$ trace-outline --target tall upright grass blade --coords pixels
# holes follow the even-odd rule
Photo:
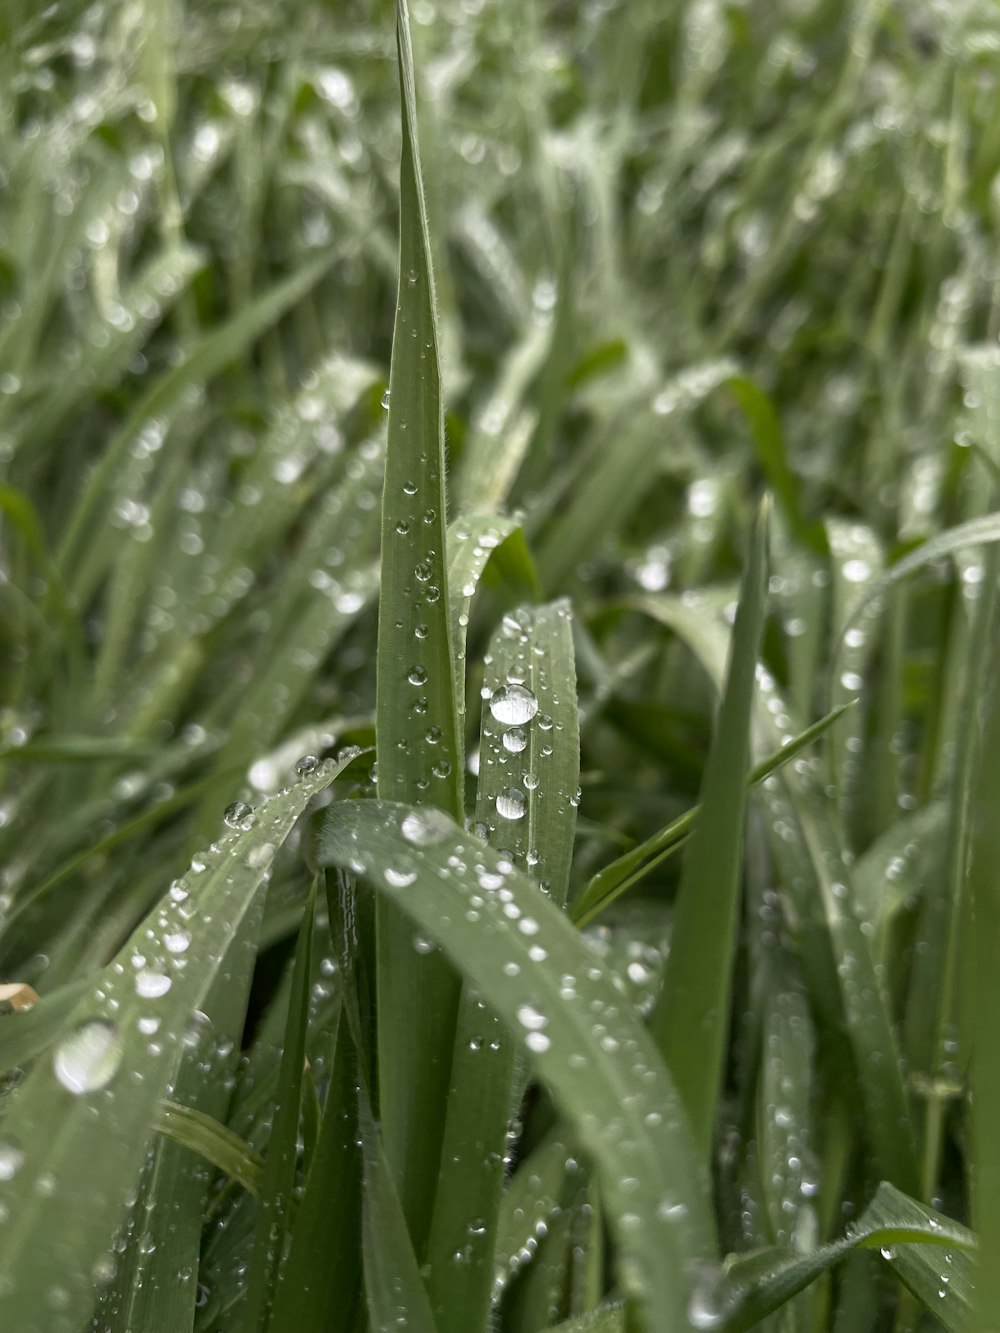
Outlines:
[[[444,428],[433,273],[419,158],[414,74],[407,5],[397,0],[396,27],[402,117],[399,283],[390,378],[388,446],[382,512],[381,588],[376,669],[376,727],[379,793],[385,798],[435,805],[460,822],[463,815],[463,755],[456,698],[446,545]],[[422,957],[413,950],[411,925],[401,919],[393,902],[378,900],[378,1109],[386,1155],[419,1259],[422,1255],[432,1210],[459,995],[459,982],[440,957]]]
[[[278,1101],[271,1128],[260,1186],[255,1242],[249,1273],[248,1292],[241,1326],[249,1333],[263,1333],[270,1328],[275,1292],[295,1209],[297,1144],[299,1139],[303,1077],[311,977],[311,955],[316,889],[315,880],[300,924],[288,1000],[288,1012],[277,1087]]]
[[[765,610],[768,573],[768,504],[758,515],[738,608],[725,687],[703,785],[700,815],[688,847],[673,919],[671,950],[663,986],[649,1023],[675,1081],[703,1161],[708,1162],[714,1137],[726,1039],[740,899],[747,778],[750,769],[752,704]]]
[[[443,814],[386,803],[358,802],[333,807],[321,838],[322,858],[360,874],[410,916],[416,929],[431,932],[521,1042],[595,1164],[618,1240],[620,1281],[640,1307],[648,1333],[669,1333],[687,1319],[690,1263],[708,1258],[714,1245],[703,1170],[694,1156],[690,1134],[671,1081],[643,1027],[622,1005],[620,997],[564,915],[498,853],[450,823]]]
[[[565,602],[508,613],[491,639],[485,665],[476,831],[537,881],[540,890],[561,906],[566,898],[574,839],[579,773],[579,728],[570,608]],[[428,1252],[431,1300],[441,1333],[456,1333],[486,1325],[494,1277],[493,1253],[509,1122],[520,1096],[516,1049],[498,1018],[485,1008],[474,982],[467,978],[459,1011],[437,1193]]]

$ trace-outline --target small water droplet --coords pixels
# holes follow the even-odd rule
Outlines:
[[[417,876],[416,872],[411,870],[406,870],[389,867],[384,872],[385,881],[390,887],[401,888],[407,887],[416,881]]]
[[[117,1028],[104,1020],[93,1020],[84,1023],[58,1043],[53,1056],[53,1065],[56,1078],[71,1094],[80,1095],[99,1090],[109,1083],[119,1068],[122,1058],[122,1047]]]
[[[313,754],[305,754],[298,759],[295,765],[295,771],[301,777],[305,777],[313,773],[319,767],[319,760],[317,756]]]
[[[389,388],[386,388],[381,397],[381,405],[383,409],[388,410],[390,406],[390,392]]]
[[[527,735],[522,727],[512,727],[509,731],[505,732],[502,737],[502,746],[510,753],[519,753],[523,751],[527,744]]]

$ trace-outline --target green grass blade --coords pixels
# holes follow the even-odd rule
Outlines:
[[[698,820],[702,808],[699,804],[592,876],[582,893],[571,903],[570,916],[580,926],[586,925],[615,900],[635,885],[668,855],[678,850],[689,837]],[[792,760],[842,717],[851,704],[845,704],[833,710],[754,767],[749,775],[748,786],[753,787]]]
[[[360,1125],[364,1170],[362,1243],[365,1285],[372,1333],[393,1333],[402,1326],[414,1333],[435,1333],[435,1324],[428,1297],[413,1250],[406,1222],[381,1145],[377,1129],[362,1085],[360,1115]]]
[[[113,1286],[101,1303],[110,1333],[121,1333],[162,1324],[179,1333],[192,1328],[196,1317],[202,1231],[208,1203],[211,1173],[204,1168],[207,1160],[252,1191],[261,1165],[248,1146],[217,1119],[225,1114],[237,1066],[255,955],[239,937],[229,948],[226,964],[216,977],[197,1022],[185,1034],[185,1051],[172,1095],[183,1100],[160,1104],[157,1127],[160,1137],[148,1159]],[[247,939],[255,935],[264,901],[260,894],[247,917]]]
[[[359,873],[409,915],[417,928],[431,933],[520,1040],[595,1164],[620,1247],[620,1276],[626,1290],[642,1305],[649,1333],[664,1333],[682,1326],[687,1316],[689,1263],[710,1255],[713,1245],[704,1174],[693,1155],[692,1141],[671,1081],[646,1031],[622,1005],[620,996],[566,917],[503,857],[438,814],[386,803],[340,803],[329,813],[321,840],[322,858]]]
[[[271,1322],[272,1333],[347,1333],[354,1325],[360,1266],[361,1161],[357,1143],[357,1062],[345,1015],[341,1012],[320,1131],[301,1202],[297,1210],[286,1261],[281,1269]]]
[[[1000,1021],[1000,882],[997,871],[1000,860],[1000,823],[996,817],[1000,801],[1000,676],[996,668],[996,647],[1000,635],[995,617],[986,638],[992,649],[989,675],[984,680],[977,760],[971,787],[971,841],[967,889],[971,907],[962,924],[965,983],[964,1014],[972,1054],[971,1077],[972,1090],[971,1153],[973,1216],[986,1262],[980,1263],[976,1276],[977,1292],[969,1328],[972,1333],[985,1333],[995,1327],[1000,1303],[1000,1271],[993,1258],[1000,1246],[1000,1149],[997,1142],[997,1126],[1000,1115],[1000,1061],[996,1058],[998,1025]]]
[[[795,940],[813,999],[829,1024],[846,1026],[854,1054],[855,1069],[867,1114],[867,1126],[879,1172],[910,1193],[917,1193],[918,1181],[913,1128],[889,1009],[867,936],[851,899],[850,877],[828,799],[807,776],[781,771],[762,784],[761,798],[770,818],[774,856],[796,917]],[[641,599],[636,606],[679,635],[720,689],[729,636],[726,628],[681,599],[663,596]],[[782,734],[774,721],[788,715],[770,675],[761,678],[754,730],[770,748]]]
[[[571,616],[566,602],[508,613],[489,643],[483,689],[490,694],[483,707],[476,827],[519,868],[525,868],[560,907],[565,901],[574,842],[579,770],[579,731]],[[441,1333],[457,1333],[482,1326],[488,1317],[506,1132],[516,1092],[515,1051],[497,1018],[486,1010],[473,987],[466,983],[459,1011],[437,1196],[427,1257],[431,1268],[430,1295]],[[457,1252],[464,1256],[460,1266],[451,1261]]]
[[[461,716],[465,711],[467,632],[470,609],[476,589],[489,561],[495,552],[518,526],[509,518],[477,515],[469,519],[459,517],[450,524],[447,535],[448,581],[450,603],[451,639],[454,653],[456,701]]]
[[[18,1067],[23,1067],[54,1042],[89,985],[85,980],[65,985],[49,994],[44,994],[29,1008],[0,1015],[0,1072],[6,1072]]]
[[[718,1286],[703,1293],[706,1316],[713,1310],[717,1321],[713,1325],[737,1333],[750,1328],[856,1249],[877,1249],[929,1311],[951,1331],[963,1329],[970,1309],[972,1258],[976,1251],[976,1237],[965,1228],[883,1183],[865,1212],[846,1237],[805,1255],[774,1249],[731,1259]]]
[[[297,1156],[311,978],[311,954],[316,892],[315,880],[299,930],[293,966],[277,1091],[278,1100],[269,1137],[260,1185],[255,1244],[250,1266],[248,1290],[242,1325],[250,1333],[268,1330],[279,1270],[294,1210]]]
[[[626,1312],[622,1305],[608,1305],[550,1328],[547,1333],[627,1333]]]
[[[0,1312],[9,1327],[75,1328],[88,1316],[94,1296],[94,1268],[110,1251],[128,1190],[137,1177],[155,1127],[159,1104],[177,1070],[190,1017],[203,1002],[231,944],[243,929],[274,854],[311,798],[331,781],[336,770],[324,768],[257,810],[253,828],[229,834],[187,874],[136,933],[71,1015],[53,1054],[33,1067],[4,1122],[3,1133],[19,1154],[17,1170],[0,1185],[0,1200],[21,1222],[0,1253]],[[48,1298],[54,1261],[61,1263],[61,1316],[54,1322]],[[160,1020],[161,1040],[148,1041],[138,1023],[154,1014]],[[56,1193],[38,1189],[38,1179],[52,1176],[60,1183]]]
[[[402,116],[399,283],[390,377],[388,443],[382,513],[381,592],[378,631],[376,683],[376,727],[379,793],[386,798],[435,805],[459,821],[463,815],[463,751],[455,684],[446,546],[444,427],[433,272],[419,157],[413,62],[407,5],[398,0],[396,22]],[[422,1255],[432,1211],[460,984],[440,957],[420,957],[412,948],[412,930],[389,901],[378,901],[378,1109],[386,1154],[418,1256]]]
[[[259,1193],[262,1170],[261,1159],[245,1142],[213,1117],[193,1107],[167,1100],[161,1104],[156,1125],[157,1131],[164,1137],[196,1154],[235,1180],[254,1196]]]
[[[768,507],[760,511],[751,547],[735,624],[728,675],[705,775],[700,815],[687,850],[673,921],[671,950],[661,993],[649,1023],[675,1081],[703,1161],[708,1164],[713,1143],[726,1042],[741,887],[747,777],[750,769],[750,732],[756,671],[764,620],[768,574]]]
[[[573,1157],[564,1134],[557,1128],[519,1166],[504,1191],[501,1210],[497,1221],[493,1294],[495,1301],[532,1255],[538,1239],[560,1206]]]

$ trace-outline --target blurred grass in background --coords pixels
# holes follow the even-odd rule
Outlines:
[[[1000,13],[994,3],[550,3],[417,0],[411,12],[428,240],[437,289],[412,331],[440,345],[448,488],[392,420],[434,437],[436,358],[406,371],[399,326],[388,398],[400,235],[422,255],[414,194],[400,196],[402,127],[392,4],[7,3],[0,15],[0,690],[0,978],[32,984],[44,1003],[0,1022],[0,1178],[14,1193],[0,1215],[0,1304],[17,1333],[82,1329],[98,1292],[97,1329],[388,1328],[403,1306],[412,1329],[621,1328],[650,1315],[628,1253],[628,1227],[624,1172],[578,1121],[589,1095],[542,1066],[541,1028],[526,1026],[551,1102],[511,1048],[488,1077],[450,1052],[509,1044],[478,992],[511,1024],[529,999],[488,980],[502,945],[439,940],[467,984],[436,953],[432,899],[416,936],[391,904],[374,907],[332,833],[313,914],[316,838],[297,818],[309,798],[372,797],[376,731],[384,797],[442,806],[571,908],[606,980],[648,1025],[673,1074],[711,1190],[688,1181],[675,1205],[714,1215],[700,1259],[776,1246],[755,1270],[678,1267],[673,1296],[694,1327],[746,1327],[798,1289],[779,1275],[860,1224],[850,1257],[770,1317],[774,1330],[919,1328],[994,1327],[1000,1279],[986,1264],[973,1300],[965,1233],[927,1209],[980,1228],[987,1255],[1000,1243],[995,1122],[995,745],[977,745],[977,704],[990,724],[995,634],[999,391]],[[760,762],[834,707],[860,699],[821,740],[755,789],[740,850],[746,731]],[[418,614],[406,578],[382,607],[375,710],[381,512],[433,610]],[[744,586],[744,637],[725,684],[731,624],[762,490],[775,507]],[[478,707],[512,682],[528,682],[552,737],[499,711]],[[143,1009],[169,971],[145,957],[188,936],[163,1018]],[[699,794],[706,803],[688,858],[662,859]],[[129,1143],[96,1221],[94,1161]],[[465,1126],[487,1172],[443,1170]],[[212,871],[193,922],[177,924],[203,864]],[[577,948],[543,915],[541,953]],[[981,1061],[977,1117],[966,1095],[973,1048]],[[106,1257],[127,1195],[135,1205],[112,1262]],[[438,827],[413,874],[437,875]],[[392,858],[393,815],[366,836]],[[684,953],[670,977],[672,905]],[[943,1226],[952,1251],[914,1244]],[[719,689],[727,702],[707,769]],[[85,1102],[111,1097],[96,1129]]]

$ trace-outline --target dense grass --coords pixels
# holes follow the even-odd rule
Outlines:
[[[993,4],[628,2],[344,4],[7,4],[0,13],[0,689],[0,981],[17,987],[0,1018],[0,1327],[13,1333],[386,1333],[523,1333],[765,1327],[778,1333],[997,1328],[1000,1242],[1000,990],[998,564],[1000,13]]]

